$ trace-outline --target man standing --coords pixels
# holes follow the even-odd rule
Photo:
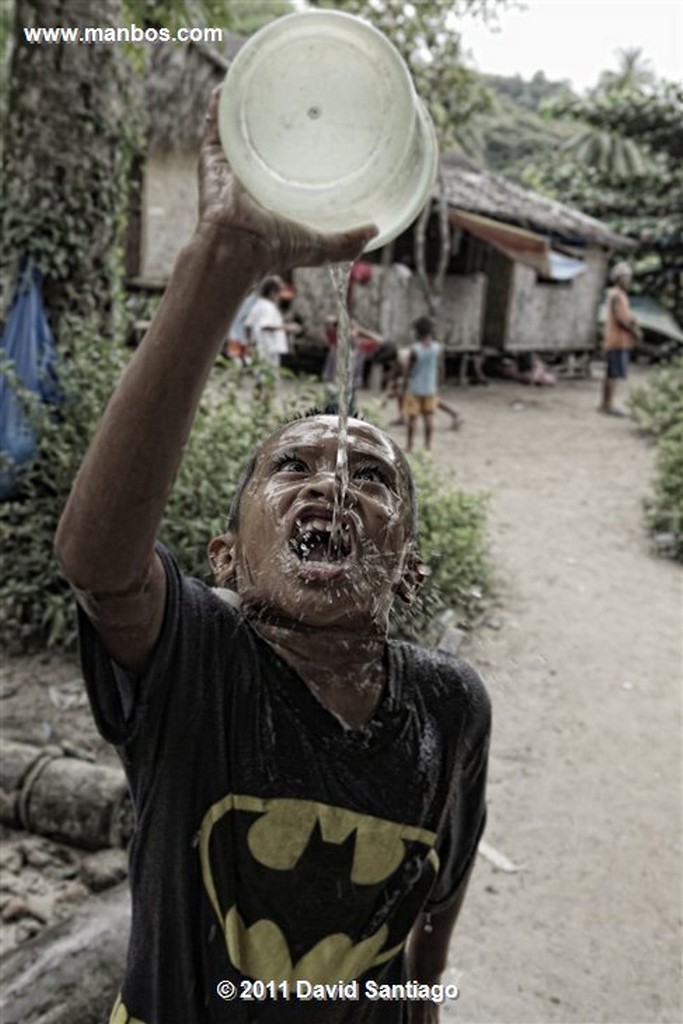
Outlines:
[[[633,279],[632,268],[627,264],[621,261],[614,268],[611,275],[613,286],[608,293],[607,319],[604,340],[604,348],[606,356],[606,370],[603,384],[602,403],[598,410],[608,415],[623,417],[625,413],[613,406],[617,380],[627,378],[629,353],[639,336],[639,332],[636,321],[632,314],[627,294]]]
[[[285,323],[278,302],[284,284],[279,277],[271,276],[264,281],[260,289],[260,295],[249,311],[245,323],[251,344],[255,347],[262,361],[272,367],[276,381],[279,375],[281,356],[288,352],[287,333],[298,334],[302,330],[298,323]]]

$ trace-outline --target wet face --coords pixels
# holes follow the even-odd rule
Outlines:
[[[273,613],[313,625],[337,625],[367,630],[384,630],[391,604],[396,592],[407,598],[415,584],[417,559],[411,548],[412,512],[408,484],[408,470],[400,451],[376,428],[357,420],[349,420],[349,483],[337,535],[333,534],[338,427],[337,416],[318,416],[290,423],[266,441],[257,454],[254,470],[241,498],[237,532],[213,540],[210,550],[213,564],[235,578],[245,614]]]

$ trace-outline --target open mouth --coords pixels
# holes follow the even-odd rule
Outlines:
[[[293,536],[290,541],[290,547],[302,563],[341,563],[352,553],[351,537],[348,523],[333,527],[332,519],[309,518],[303,521],[297,519]]]

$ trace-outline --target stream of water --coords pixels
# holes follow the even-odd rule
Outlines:
[[[348,458],[348,418],[352,394],[354,354],[352,344],[350,318],[348,306],[348,290],[352,263],[329,264],[329,273],[335,292],[337,303],[337,333],[336,393],[339,421],[339,431],[335,470],[335,502],[330,542],[333,547],[341,545],[341,517],[349,481]]]

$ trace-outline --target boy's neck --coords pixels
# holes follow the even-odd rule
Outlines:
[[[373,716],[382,694],[386,680],[384,657],[386,637],[382,634],[359,637],[357,632],[302,626],[264,620],[252,623],[257,632],[286,663],[296,672],[318,700],[347,727],[358,728],[366,724]]]

